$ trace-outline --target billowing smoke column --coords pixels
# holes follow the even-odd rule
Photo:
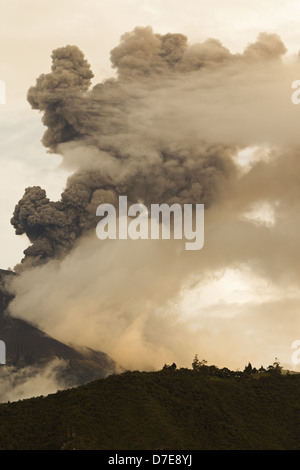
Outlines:
[[[286,50],[278,35],[263,33],[242,52],[233,54],[215,38],[192,46],[182,34],[155,35],[149,27],[126,33],[110,56],[116,77],[93,86],[90,66],[76,46],[67,46],[53,52],[52,72],[41,76],[27,94],[33,108],[41,111],[46,129],[42,142],[50,152],[60,154],[71,175],[59,201],[50,201],[41,187],[27,188],[23,197],[16,207],[12,221],[17,233],[27,235],[31,243],[10,287],[15,298],[9,306],[12,315],[35,323],[44,331],[63,342],[81,344],[107,353],[125,368],[149,370],[172,362],[187,366],[197,352],[214,364],[233,368],[244,367],[249,361],[266,365],[276,358],[290,357],[290,349],[299,319],[299,232],[300,228],[299,189],[300,160],[298,123],[300,108],[291,102],[291,83],[300,76],[300,60],[281,61]],[[203,249],[196,251],[184,250],[182,240],[99,240],[96,235],[96,208],[102,203],[118,204],[118,195],[126,195],[129,203],[205,203],[205,241]]]
[[[27,188],[23,197],[16,206],[11,222],[18,234],[26,234],[32,245],[24,251],[25,257],[18,269],[36,265],[49,259],[61,257],[71,249],[75,240],[85,232],[96,228],[96,207],[102,203],[117,203],[118,195],[128,195],[128,202],[159,203],[204,203],[207,209],[236,174],[233,156],[241,145],[237,140],[226,143],[206,141],[205,130],[189,128],[184,115],[180,118],[178,101],[173,110],[173,105],[178,99],[178,89],[185,90],[189,96],[189,83],[197,84],[204,91],[201,99],[205,100],[205,92],[211,89],[214,70],[225,69],[233,64],[250,64],[254,68],[261,63],[278,61],[286,49],[277,35],[261,34],[256,42],[248,46],[242,54],[232,54],[218,40],[210,39],[200,44],[188,45],[186,36],[179,34],[154,34],[150,27],[138,28],[122,37],[119,46],[111,51],[111,61],[118,75],[91,88],[92,71],[82,52],[76,46],[67,46],[55,50],[52,55],[53,65],[50,73],[41,75],[28,93],[28,100],[32,107],[43,112],[43,124],[47,127],[42,142],[52,152],[61,153],[67,163],[76,168],[68,182],[59,202],[53,202],[48,199],[44,190],[39,187]],[[205,70],[209,70],[210,81],[206,80]],[[168,107],[160,108],[160,102],[168,103]],[[161,115],[163,124],[159,133]]]

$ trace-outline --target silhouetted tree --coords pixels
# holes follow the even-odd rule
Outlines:
[[[246,365],[243,372],[248,375],[252,374],[253,372],[252,366],[250,362],[249,362],[247,366]]]
[[[163,367],[163,370],[176,370],[177,366],[174,362],[172,365],[167,365],[166,363]]]
[[[268,369],[268,372],[273,374],[280,375],[282,371],[282,366],[281,368],[280,363],[278,359],[279,358],[275,358],[275,360],[273,364],[268,366],[267,371]]]
[[[198,371],[206,366],[207,362],[205,359],[203,359],[200,361],[199,362],[198,355],[196,354],[194,359],[192,365],[193,370],[197,370]]]
[[[192,363],[192,366],[193,370],[199,370],[200,366],[200,362],[198,358],[198,355],[196,354]]]

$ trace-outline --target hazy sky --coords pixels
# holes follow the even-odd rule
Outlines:
[[[110,65],[110,50],[119,44],[120,35],[138,26],[151,25],[155,33],[182,33],[186,35],[190,43],[201,42],[211,37],[219,39],[231,52],[240,52],[262,32],[277,33],[287,48],[287,60],[300,50],[300,0],[256,0],[252,1],[238,0],[148,0],[59,0],[0,0],[1,12],[0,45],[0,79],[5,81],[7,90],[6,105],[0,105],[0,140],[1,170],[0,203],[1,228],[0,237],[0,268],[12,267],[21,260],[24,248],[29,244],[25,236],[17,237],[9,222],[15,206],[28,186],[39,185],[44,188],[51,199],[57,199],[64,187],[68,171],[61,167],[61,156],[49,155],[40,142],[44,131],[38,111],[32,111],[26,99],[27,90],[41,73],[47,73],[51,65],[52,49],[74,43],[83,51],[95,75],[92,83],[96,83],[115,74]],[[283,362],[290,365],[291,344],[300,334],[298,315],[299,295],[294,285],[288,289],[286,285],[276,286],[266,272],[254,275],[248,267],[243,269],[229,266],[227,271],[220,273],[210,282],[202,283],[201,288],[182,298],[182,309],[197,320],[197,306],[201,303],[204,312],[199,320],[200,327],[212,332],[203,341],[209,351],[213,351],[213,343],[225,340],[214,357],[222,364],[221,349],[227,344],[230,363],[236,366],[241,363],[233,358],[247,340],[247,333],[252,339],[254,325],[259,325],[258,346],[256,360],[260,360],[260,350],[269,362],[279,353]],[[260,212],[265,223],[272,219],[272,210],[261,207]],[[281,323],[285,321],[293,321],[293,327],[282,333]],[[234,317],[232,330],[224,326],[227,320]],[[270,332],[268,320],[276,319]],[[245,324],[249,327],[244,338],[240,333],[245,330]],[[50,333],[59,333],[53,328],[50,324]],[[265,317],[259,317],[263,308],[266,313]],[[287,319],[279,317],[284,310]],[[236,330],[236,343],[231,342]],[[248,357],[241,352],[241,361]],[[265,337],[265,349],[261,346]],[[49,326],[41,320],[42,326]],[[287,306],[284,301],[284,295],[288,302]]]

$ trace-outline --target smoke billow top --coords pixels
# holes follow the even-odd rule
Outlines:
[[[180,321],[161,313],[164,305],[174,299],[191,275],[199,281],[209,272],[243,264],[255,266],[260,274],[275,277],[275,265],[279,263],[276,245],[282,243],[284,220],[278,216],[272,236],[265,226],[258,226],[241,216],[254,205],[264,200],[277,211],[288,206],[299,165],[294,158],[298,135],[291,124],[296,111],[290,103],[291,86],[300,63],[284,64],[282,58],[287,49],[276,34],[262,33],[240,53],[232,53],[215,38],[190,45],[183,34],[155,34],[150,27],[139,27],[121,37],[120,44],[111,51],[111,63],[116,72],[114,77],[92,86],[93,72],[82,52],[75,46],[62,47],[52,52],[52,72],[41,75],[28,92],[28,100],[33,109],[40,111],[46,129],[41,143],[51,152],[61,154],[65,165],[73,170],[59,201],[50,201],[41,186],[28,187],[16,207],[11,222],[18,235],[26,234],[31,243],[16,270],[23,274],[13,282],[18,295],[11,307],[16,315],[23,316],[29,311],[39,323],[53,334],[73,340],[81,339],[110,353],[118,360],[128,355],[127,365],[157,364],[165,352],[181,351],[187,344]],[[204,249],[195,254],[184,253],[170,242],[143,245],[138,241],[99,241],[96,237],[96,208],[102,203],[118,204],[118,195],[126,195],[129,203],[203,203],[205,207],[206,236]],[[260,156],[248,168],[239,164],[240,151],[249,148],[261,148]],[[199,333],[187,333],[191,348],[198,344]],[[241,350],[248,338],[235,338],[236,349]],[[282,177],[287,184],[285,192],[277,182]],[[209,340],[203,325],[203,344]],[[51,301],[48,294],[55,291],[56,295]],[[294,246],[294,240],[289,240],[289,250]],[[223,329],[220,322],[214,334]],[[198,351],[193,348],[188,357]]]

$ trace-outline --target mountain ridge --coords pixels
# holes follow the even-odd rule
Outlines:
[[[300,445],[300,408],[298,403],[300,387],[300,376],[269,373],[250,376],[246,373],[240,377],[224,375],[215,368],[211,376],[189,369],[165,369],[155,372],[143,372],[135,371],[112,375],[75,388],[61,391],[47,396],[0,405],[0,449],[39,450],[156,450],[298,450]]]

